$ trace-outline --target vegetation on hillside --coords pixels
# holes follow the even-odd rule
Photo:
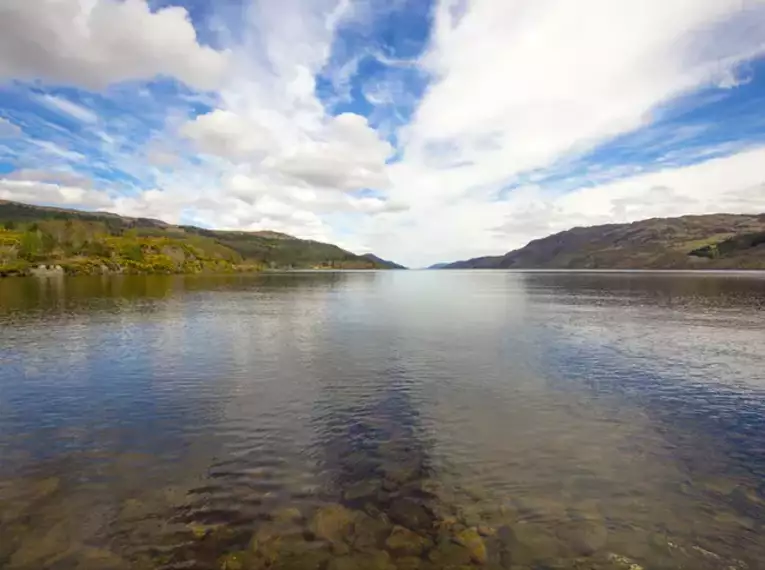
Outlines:
[[[645,220],[628,224],[615,224],[576,228],[533,241],[524,247],[499,256],[481,257],[445,265],[447,269],[471,268],[476,269],[692,269],[700,268],[719,269],[765,269],[765,215],[744,215],[716,214],[710,215]]]
[[[94,213],[33,206],[12,202],[0,201],[0,275],[26,275],[41,268],[73,274],[111,273],[185,273],[304,268],[376,269],[393,267],[363,256],[359,256],[333,245],[299,239],[276,232],[234,232],[207,230],[190,226],[174,226],[161,221],[143,218],[127,218],[108,213]]]

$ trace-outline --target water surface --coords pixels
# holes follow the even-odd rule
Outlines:
[[[534,272],[409,272],[276,273],[250,276],[128,277],[0,280],[0,568],[314,568],[498,568],[693,569],[765,569],[765,273]]]

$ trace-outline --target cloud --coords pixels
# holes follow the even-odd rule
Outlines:
[[[84,123],[97,123],[98,117],[93,111],[62,97],[55,96],[55,95],[46,94],[39,97],[39,99],[43,104],[56,111],[64,114]]]
[[[76,85],[94,89],[101,89],[115,82],[150,79],[158,75],[172,76],[200,89],[211,89],[220,85],[227,68],[228,54],[200,44],[186,10],[176,6],[151,11],[145,0],[4,0],[0,6],[0,78],[29,80],[41,79],[60,84]]]
[[[765,3],[761,0],[671,0],[647,3],[615,3],[609,0],[513,0],[433,0],[431,11],[418,1],[342,0],[246,0],[236,21],[225,19],[235,12],[207,2],[227,49],[214,50],[200,43],[186,7],[148,8],[145,0],[6,0],[0,7],[0,77],[44,81],[34,87],[16,82],[14,88],[81,122],[66,129],[19,113],[3,113],[28,135],[2,142],[0,157],[27,169],[9,176],[4,190],[38,201],[72,200],[121,213],[231,229],[272,229],[308,238],[347,243],[411,265],[506,251],[548,233],[577,225],[695,212],[763,210],[762,181],[755,162],[764,158],[756,123],[759,68],[751,62],[765,53]],[[72,90],[39,96],[46,83],[65,83],[96,90],[117,82],[98,94]],[[152,78],[171,75],[188,85]]]
[[[55,142],[44,140],[31,139],[29,142],[44,152],[42,153],[73,162],[78,162],[86,160],[86,156],[78,152],[64,148]]]
[[[109,208],[115,204],[105,193],[80,187],[38,181],[24,180],[0,179],[0,199],[42,204],[77,207],[89,209]]]
[[[441,0],[435,8],[430,44],[421,64],[431,80],[410,121],[398,134],[400,161],[390,167],[389,199],[411,206],[403,215],[380,219],[364,229],[373,248],[381,254],[413,264],[507,250],[538,236],[538,230],[566,224],[550,223],[547,217],[558,207],[548,192],[527,190],[527,199],[502,192],[533,172],[544,179],[551,168],[556,172],[552,193],[575,190],[569,195],[583,197],[569,181],[580,173],[561,171],[560,165],[582,166],[571,160],[616,137],[651,126],[658,110],[686,94],[716,87],[728,77],[738,77],[739,65],[765,53],[765,3],[760,1],[716,0],[676,0],[658,3],[617,3],[607,0],[512,2]],[[518,214],[518,227],[523,229],[526,215],[538,220],[509,239],[498,237],[489,230]],[[739,188],[741,176],[734,170],[719,190]],[[432,255],[410,252],[409,243],[423,243],[419,249],[431,248]],[[692,193],[707,206],[708,184]],[[592,218],[601,221],[618,218],[618,208]],[[632,169],[654,170],[657,164],[631,164],[620,176]],[[671,195],[662,196],[669,201],[666,211],[681,212]],[[623,167],[614,157],[603,173]],[[369,92],[375,100],[374,84]],[[702,151],[697,141],[694,152]]]
[[[0,117],[0,138],[13,138],[21,136],[23,133],[22,129],[19,126],[4,118]]]
[[[92,188],[92,181],[85,176],[69,171],[50,171],[34,169],[19,169],[8,174],[6,179],[16,181],[39,182],[88,189]]]
[[[733,213],[765,214],[765,176],[761,167],[765,162],[765,145],[735,154],[681,167],[665,168],[657,171],[625,177],[615,181],[594,185],[581,178],[573,190],[561,194],[553,188],[528,185],[518,187],[501,201],[475,200],[465,197],[440,205],[433,216],[425,218],[417,211],[405,213],[393,220],[368,228],[368,241],[377,253],[402,252],[410,243],[418,243],[418,249],[398,257],[413,266],[430,264],[434,259],[453,260],[492,254],[501,254],[524,245],[531,240],[578,226],[630,222],[653,217],[671,217],[690,214]]]

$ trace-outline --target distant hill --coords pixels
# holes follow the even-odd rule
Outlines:
[[[373,254],[369,253],[367,254],[363,254],[362,257],[369,260],[374,263],[393,269],[407,269],[406,267],[391,261],[383,259]]]
[[[612,224],[589,227],[578,227],[543,238],[532,241],[524,247],[499,256],[480,257],[445,265],[444,269],[692,269],[700,268],[721,269],[765,269],[765,214],[752,215],[715,214],[672,218],[655,218],[627,224]]]
[[[449,263],[436,263],[426,268],[432,270],[438,269],[442,269],[446,268],[451,264]]]
[[[0,275],[26,274],[40,265],[51,266],[68,273],[126,272],[131,273],[191,273],[195,272],[276,269],[390,269],[402,267],[371,255],[357,255],[331,244],[301,239],[282,233],[270,231],[251,232],[211,230],[190,226],[175,226],[156,219],[127,217],[105,212],[93,212],[38,206],[0,200]]]

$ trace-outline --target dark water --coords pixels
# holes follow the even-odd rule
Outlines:
[[[765,569],[765,274],[418,272],[358,272],[216,277],[145,277],[0,280],[0,569],[218,568],[227,570],[285,568],[322,570],[471,568],[542,569]]]

